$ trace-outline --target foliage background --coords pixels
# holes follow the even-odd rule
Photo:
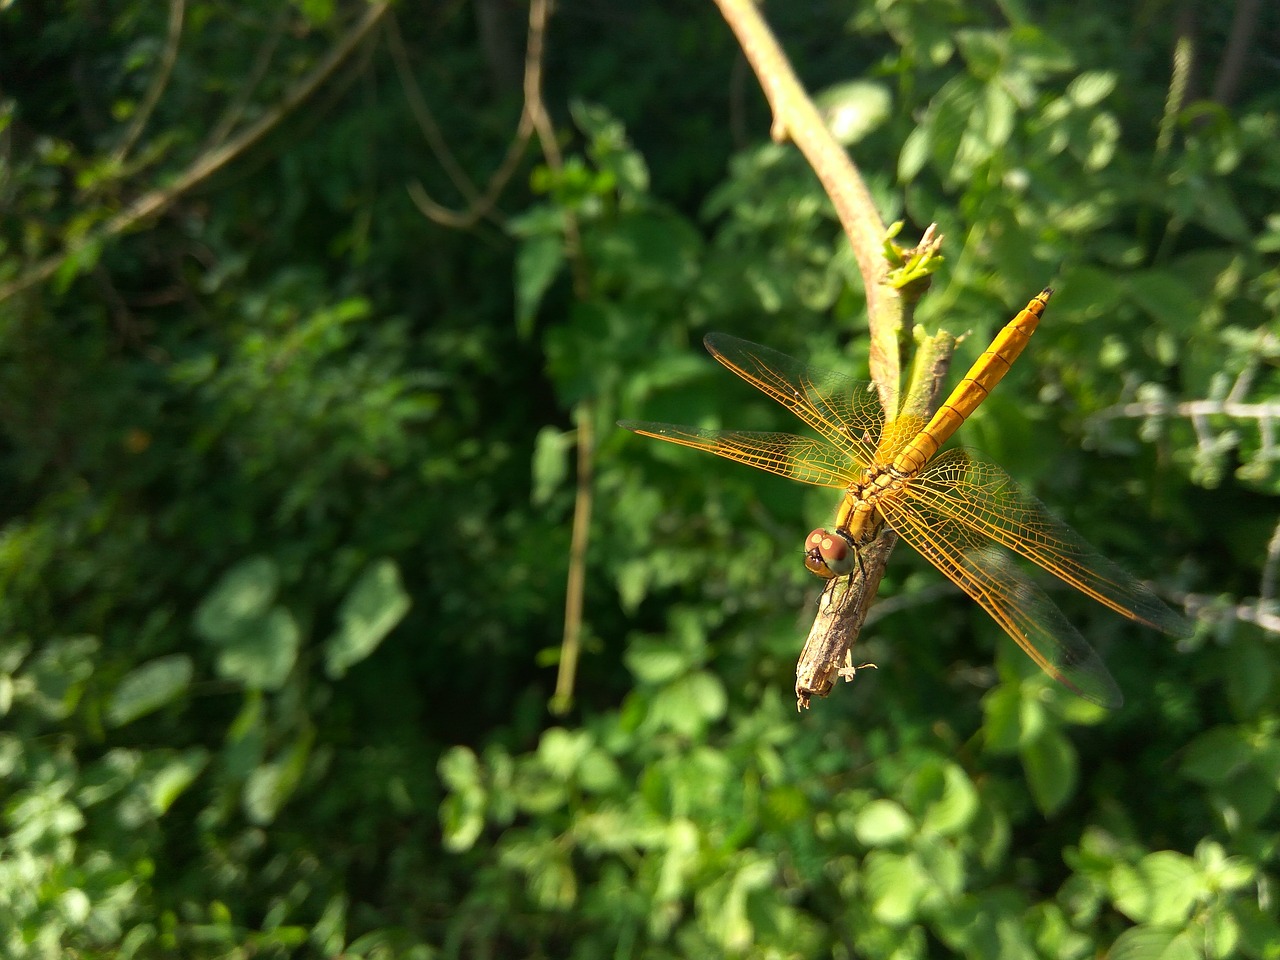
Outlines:
[[[495,209],[465,229],[423,216],[407,187],[460,210],[502,161],[520,110],[524,8],[491,2],[400,7],[295,106],[289,96],[372,8],[354,2],[16,3],[0,11],[4,197],[0,260],[0,714],[0,953],[7,957],[487,956],[1274,957],[1280,756],[1275,605],[1277,361],[1280,13],[1244,3],[1253,31],[1234,47],[1229,5],[1079,2],[1026,10],[938,0],[772,4],[767,11],[802,76],[840,123],[887,219],[940,223],[949,260],[919,318],[964,333],[958,365],[1047,280],[1061,289],[1027,357],[963,432],[1092,541],[1200,619],[1196,637],[1178,645],[1061,592],[1054,595],[1111,665],[1129,703],[1108,716],[1056,689],[909,549],[896,553],[860,650],[879,667],[797,717],[791,674],[817,588],[797,562],[800,537],[831,511],[830,496],[614,430],[618,416],[789,430],[783,414],[701,355],[700,335],[721,328],[832,367],[866,369],[861,282],[817,183],[792,149],[767,143],[768,111],[712,5],[560,3],[550,23],[543,83],[561,157],[529,148]],[[571,711],[549,713],[563,622],[577,442],[588,440],[594,473],[582,659]],[[182,171],[275,110],[282,120],[209,176],[187,185]],[[127,230],[111,219],[152,190],[171,201]]]

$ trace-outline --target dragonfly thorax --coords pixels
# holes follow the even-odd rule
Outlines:
[[[830,579],[852,573],[858,565],[858,549],[874,539],[883,525],[883,519],[876,507],[877,502],[889,492],[894,490],[907,480],[890,466],[876,466],[866,471],[861,480],[846,489],[844,499],[836,516],[836,527],[833,532],[819,527],[810,533],[805,542],[805,566],[812,573]]]

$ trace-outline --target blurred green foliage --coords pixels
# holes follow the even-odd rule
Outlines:
[[[53,277],[0,302],[0,954],[6,957],[965,957],[1276,958],[1280,681],[1273,602],[1280,461],[1272,431],[1280,353],[1280,174],[1276,50],[1228,48],[1230,7],[1198,3],[1188,96],[1168,107],[1177,35],[1164,4],[1086,1],[1007,21],[1021,7],[939,1],[769,5],[786,46],[868,178],[884,219],[940,224],[947,259],[917,317],[961,335],[958,365],[1047,281],[1059,291],[1026,357],[962,432],[1101,548],[1201,618],[1195,638],[1175,645],[1062,590],[1054,596],[1107,660],[1129,703],[1112,716],[1053,687],[978,610],[905,548],[895,555],[858,653],[879,666],[797,717],[790,686],[818,586],[800,567],[800,540],[835,507],[830,495],[613,430],[617,417],[790,430],[785,412],[717,368],[697,347],[704,331],[724,329],[831,368],[867,369],[861,279],[817,182],[791,147],[765,143],[768,117],[713,6],[559,4],[550,26],[546,87],[564,164],[529,155],[494,215],[463,231],[423,218],[404,188],[415,180],[442,203],[463,205],[380,33],[248,153],[126,236],[102,232],[113,216],[280,102],[367,8],[357,3],[188,3],[171,70],[163,64],[170,8],[138,3],[9,6],[0,11],[1,285],[66,252]],[[520,9],[480,2],[399,12],[407,63],[458,165],[480,183],[501,161],[519,109]],[[572,713],[548,717],[564,609],[580,418],[595,438],[583,656]],[[1208,99],[1208,80],[1235,55],[1250,58],[1229,101]],[[1262,4],[1254,36],[1275,38],[1280,16]]]

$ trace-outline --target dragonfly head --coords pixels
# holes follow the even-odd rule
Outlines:
[[[826,579],[830,579],[851,573],[857,565],[857,554],[853,543],[847,534],[839,530],[833,532],[818,528],[810,533],[805,542],[805,566],[809,571]]]

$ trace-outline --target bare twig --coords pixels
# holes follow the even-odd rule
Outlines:
[[[581,402],[576,409],[578,461],[578,479],[569,567],[567,578],[565,621],[557,683],[557,694],[552,706],[559,713],[567,712],[571,704],[580,649],[587,547],[589,542],[593,489],[594,433],[591,427],[595,407],[589,399]],[[563,160],[552,123],[542,98],[541,83],[546,27],[550,12],[550,0],[533,0],[531,5],[524,81],[525,113],[537,133],[540,147],[549,166],[559,173],[563,168]],[[578,222],[572,211],[566,210],[563,216],[566,252],[573,279],[575,295],[584,301],[590,294],[588,267],[582,254]]]
[[[478,191],[457,160],[434,117],[414,77],[396,17],[392,15],[387,20],[386,31],[388,46],[410,109],[426,141],[435,155],[437,161],[457,190],[473,205],[478,199]]]
[[[1252,403],[1243,403],[1226,400],[1203,399],[1176,403],[1161,401],[1146,401],[1116,405],[1104,409],[1094,416],[1101,419],[1112,419],[1168,416],[1197,417],[1224,415],[1242,419],[1249,419],[1262,421],[1280,418],[1280,402]]]
[[[889,273],[884,257],[886,230],[857,168],[843,147],[834,139],[789,64],[753,0],[716,0],[759,80],[773,113],[772,135],[775,140],[791,139],[809,162],[833,204],[853,250],[865,286],[870,334],[870,370],[888,419],[900,414],[900,388],[904,351],[911,338],[912,311],[923,284],[912,284],[907,298],[885,282]],[[819,601],[819,610],[797,666],[797,706],[803,709],[814,695],[825,696],[838,677],[852,678],[851,652],[898,536],[885,526],[873,542],[861,548],[862,563],[853,575],[829,581]],[[929,344],[930,359],[916,369],[929,388],[912,387],[905,395],[920,414],[933,407],[954,340],[940,335]],[[929,237],[918,251],[921,257],[935,255],[937,240]]]
[[[882,283],[887,269],[881,254],[885,228],[865,184],[846,150],[832,137],[821,116],[803,88],[753,0],[715,0],[753,68],[773,112],[772,137],[778,142],[789,138],[809,161],[833,204],[853,250],[865,286],[872,337],[871,375],[878,386],[898,378],[898,323],[889,301],[897,299]],[[877,337],[878,326],[887,326],[886,337]],[[892,341],[894,349],[884,349]]]
[[[1225,106],[1231,105],[1235,99],[1248,59],[1248,53],[1257,29],[1261,0],[1237,0],[1228,41],[1218,73],[1213,86],[1212,99]]]
[[[1280,634],[1280,609],[1274,600],[1265,597],[1234,603],[1224,604],[1220,596],[1185,593],[1172,593],[1171,597],[1184,608],[1196,621],[1210,624],[1227,620],[1254,624],[1269,633]]]
[[[1205,455],[1214,455],[1226,447],[1235,446],[1235,438],[1217,433],[1209,421],[1209,417],[1226,416],[1241,420],[1257,421],[1260,443],[1256,456],[1258,462],[1280,459],[1280,451],[1276,444],[1276,424],[1280,417],[1280,402],[1246,403],[1226,399],[1222,400],[1205,399],[1172,403],[1162,400],[1138,402],[1116,405],[1102,410],[1094,418],[1098,420],[1129,418],[1159,418],[1178,416],[1188,419],[1195,430],[1198,451]],[[1236,385],[1248,381],[1243,372]],[[1229,397],[1239,392],[1234,386]]]
[[[488,216],[516,170],[532,135],[536,131],[549,166],[558,170],[563,164],[551,122],[541,96],[541,80],[546,28],[551,6],[547,0],[533,0],[530,10],[523,82],[524,104],[516,129],[502,162],[492,175],[483,192],[477,196],[474,187],[465,190],[451,173],[451,177],[469,202],[467,210],[454,211],[432,199],[420,182],[415,181],[407,186],[410,197],[423,215],[435,222],[456,229],[466,229]],[[425,134],[445,166],[445,157],[452,157],[423,100],[419,97],[420,111],[410,94],[410,103]],[[567,243],[572,252],[578,248],[576,223],[567,227]],[[405,83],[406,93],[417,89],[410,84]],[[438,146],[429,131],[434,131]],[[575,282],[582,278],[575,272]],[[470,183],[464,176],[463,182]]]
[[[541,84],[546,22],[550,12],[550,0],[533,0],[530,10],[530,22],[524,85],[526,107],[544,155],[550,168],[558,172],[563,169],[563,158],[551,119],[547,111],[542,97]],[[576,216],[570,210],[564,213],[564,226],[567,258],[572,271],[575,292],[580,299],[585,299],[589,288],[586,265],[581,255],[580,233]]]
[[[103,243],[126,232],[144,221],[165,211],[180,198],[236,159],[263,138],[322,85],[369,34],[389,9],[387,2],[370,5],[361,19],[326,55],[311,72],[292,88],[277,105],[220,148],[201,154],[167,186],[144,194],[96,230],[61,252],[42,261],[0,289],[0,302],[49,279],[69,259],[92,245]]]
[[[250,69],[237,85],[235,94],[205,139],[203,149],[211,150],[222,144],[240,121],[255,89],[268,71],[276,49],[289,21],[290,9],[289,5],[280,5],[276,19],[268,36],[259,46]]]
[[[114,159],[119,163],[123,163],[141,135],[171,77],[180,44],[185,11],[185,0],[170,0],[168,29],[164,47],[159,64],[141,104],[135,112],[123,137],[114,154]]]
[[[1260,602],[1274,604],[1277,574],[1277,568],[1280,564],[1280,523],[1278,523],[1268,544],[1267,555],[1260,582],[1259,596]]]
[[[818,600],[818,612],[797,664],[796,683],[797,709],[807,708],[813,696],[825,697],[840,677],[851,681],[854,672],[849,670],[850,653],[857,640],[884,574],[889,556],[898,539],[896,533],[886,527],[876,539],[860,550],[862,566],[858,574],[829,580]]]
[[[593,497],[593,468],[594,446],[592,431],[593,405],[584,401],[577,408],[577,482],[565,605],[565,619],[556,689],[552,709],[555,713],[565,713],[572,702],[578,660],[580,653],[586,562]]]

